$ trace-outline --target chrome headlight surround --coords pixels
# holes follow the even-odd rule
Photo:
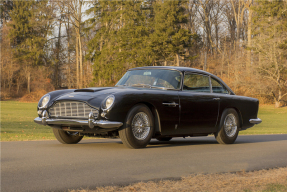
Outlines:
[[[115,100],[115,96],[114,95],[110,95],[106,97],[102,103],[102,105],[101,106],[104,111],[108,111],[114,104]]]
[[[48,94],[44,95],[40,100],[40,101],[38,105],[39,109],[41,109],[46,108],[50,100],[50,95]]]

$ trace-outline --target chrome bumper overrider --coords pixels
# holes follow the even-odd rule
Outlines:
[[[92,112],[90,113],[89,118],[88,120],[69,119],[54,119],[45,117],[46,115],[45,111],[42,118],[38,117],[34,119],[34,123],[35,122],[42,125],[64,125],[89,126],[91,129],[95,127],[96,126],[107,129],[112,128],[117,128],[123,125],[123,123],[122,122],[118,122],[103,120],[94,120],[94,117]]]
[[[249,122],[253,124],[259,124],[263,121],[259,118],[255,119],[250,119]]]

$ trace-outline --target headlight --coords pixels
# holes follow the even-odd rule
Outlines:
[[[50,95],[45,95],[40,99],[42,100],[39,106],[40,107],[46,107],[50,99]]]
[[[107,97],[106,98],[102,104],[102,108],[106,110],[110,109],[114,103],[115,99],[114,95],[110,95]]]

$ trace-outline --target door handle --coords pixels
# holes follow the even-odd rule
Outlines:
[[[213,98],[213,100],[220,100],[220,98]]]
[[[173,102],[171,103],[161,103],[164,105],[172,107],[175,107],[179,104],[174,102]]]

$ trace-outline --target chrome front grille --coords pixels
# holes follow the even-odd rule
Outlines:
[[[87,119],[89,115],[90,112],[93,112],[95,119],[98,115],[98,111],[99,110],[92,108],[85,103],[81,102],[69,101],[65,102],[58,102],[52,106],[49,110],[49,113],[51,117],[55,117],[57,118],[61,117],[76,118],[83,118]]]

